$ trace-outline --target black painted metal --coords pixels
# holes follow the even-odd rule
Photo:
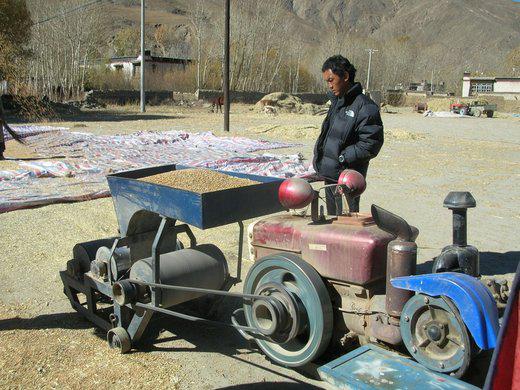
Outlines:
[[[247,299],[251,299],[271,301],[276,299],[271,297],[262,295],[249,294],[243,293],[236,293],[227,291],[208,289],[193,287],[181,286],[147,282],[135,279],[127,279],[128,282],[133,283],[138,285],[147,286],[160,289],[166,289],[184,291],[195,292],[214,295],[218,295],[238,298]]]
[[[467,246],[467,213],[466,209],[453,209],[453,244],[459,246]]]
[[[467,246],[467,209],[470,208],[476,207],[476,201],[470,192],[450,192],[446,197],[443,203],[444,207],[449,208],[453,213],[453,245],[463,246]]]
[[[243,249],[244,226],[242,221],[238,221],[239,227],[239,237],[238,252],[237,273],[236,279],[237,283],[241,281],[241,277]]]
[[[176,221],[163,217],[160,225],[155,237],[152,247],[152,263],[153,277],[154,283],[160,283],[160,250],[164,237],[164,233],[166,229],[170,227],[174,227]],[[153,289],[152,292],[152,298],[155,306],[159,306],[161,299],[160,295],[160,291]],[[176,236],[175,239],[176,242]]]
[[[376,205],[371,205],[371,213],[374,220],[379,228],[391,234],[395,235],[399,239],[403,241],[414,241],[419,231],[414,231],[406,221],[401,217],[395,214]]]
[[[113,237],[111,238],[103,239],[80,243],[76,244],[73,248],[73,257],[78,263],[82,272],[88,272],[90,269],[90,262],[95,260],[96,253],[99,248],[103,246],[111,247],[114,241],[118,237]]]
[[[262,336],[261,332],[257,329],[253,327],[239,325],[239,324],[219,322],[185,314],[178,312],[151,305],[138,302],[135,306],[149,311],[153,311],[179,318],[191,321],[205,323],[215,325],[231,327],[246,332],[256,334]]]
[[[473,276],[480,276],[479,261],[479,253],[477,248],[467,244],[467,208],[476,207],[476,202],[470,192],[450,192],[446,197],[443,205],[451,210],[453,214],[453,224],[452,228],[453,244],[443,248],[440,255],[435,258],[432,272],[436,273],[449,271],[460,272]]]
[[[74,309],[96,325],[107,331],[112,328],[111,322],[106,321],[97,314],[97,297],[95,293],[96,288],[94,288],[87,278],[82,282],[70,277],[65,271],[61,271],[60,274],[64,287],[64,291]],[[79,300],[78,293],[84,294],[86,298],[86,305],[84,306]]]

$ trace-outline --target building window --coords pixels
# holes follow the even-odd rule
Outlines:
[[[481,82],[475,83],[474,81],[471,85],[471,94],[493,92],[493,83],[491,82]]]

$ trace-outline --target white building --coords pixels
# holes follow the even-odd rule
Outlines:
[[[145,53],[145,71],[147,74],[154,73],[160,73],[165,74],[172,71],[185,70],[186,66],[191,63],[191,59],[185,59],[166,57],[151,56],[148,49]],[[107,66],[114,71],[122,72],[129,78],[139,74],[140,73],[141,59],[140,55],[137,57],[115,57],[111,58]]]
[[[469,97],[479,95],[496,95],[500,96],[507,95],[516,95],[520,94],[520,78],[509,77],[511,78],[503,77],[473,77],[468,73],[464,73],[462,89],[462,97]]]

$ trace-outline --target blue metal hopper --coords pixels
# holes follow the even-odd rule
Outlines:
[[[259,182],[259,184],[249,186],[199,194],[162,185],[145,182],[138,179],[152,175],[194,167],[171,164],[121,172],[107,176],[108,184],[112,195],[121,235],[126,236],[129,223],[134,214],[142,210],[177,220],[202,229],[215,227],[245,220],[284,210],[278,200],[278,188],[284,179],[222,171],[218,172],[239,178],[244,178]]]

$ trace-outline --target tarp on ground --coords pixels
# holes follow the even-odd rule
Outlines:
[[[35,150],[41,160],[19,161],[19,170],[0,170],[0,213],[54,203],[82,201],[110,196],[105,176],[110,173],[150,166],[169,164],[176,164],[277,177],[288,177],[305,175],[310,173],[308,164],[304,163],[300,155],[291,155],[257,154],[252,152],[289,147],[293,144],[250,139],[243,137],[218,137],[210,132],[192,133],[177,131],[155,132],[139,132],[128,135],[96,135],[89,133],[73,132],[60,128],[47,128],[18,126],[14,129],[24,136],[26,144]],[[58,161],[54,156],[61,156]]]

